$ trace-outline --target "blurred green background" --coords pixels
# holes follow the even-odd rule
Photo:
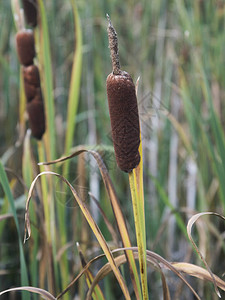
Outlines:
[[[138,87],[138,98],[143,148],[147,243],[147,248],[158,253],[170,261],[187,261],[201,265],[200,261],[195,254],[185,234],[184,227],[190,217],[196,212],[213,211],[224,215],[225,199],[225,139],[224,135],[225,59],[224,49],[225,43],[225,2],[221,0],[156,0],[146,1],[91,0],[83,1],[76,1],[81,24],[82,36],[82,73],[81,77],[78,110],[75,116],[75,130],[72,146],[87,145],[94,150],[103,145],[107,150],[101,155],[109,170],[121,203],[133,244],[136,245],[131,200],[128,184],[128,177],[117,168],[112,147],[106,92],[106,79],[112,68],[108,46],[106,12],[110,16],[118,35],[120,60],[122,69],[130,73],[135,83],[140,75]],[[0,1],[0,155],[2,163],[7,169],[21,228],[23,234],[24,210],[27,191],[18,179],[13,175],[12,171],[22,178],[22,160],[24,148],[24,136],[26,131],[21,120],[21,115],[26,121],[26,114],[21,113],[21,90],[20,71],[15,44],[16,31],[10,1]],[[65,137],[67,128],[67,108],[74,51],[77,41],[75,37],[73,11],[70,1],[49,0],[44,3],[49,31],[55,114],[56,159],[64,154]],[[195,240],[214,273],[221,277],[224,272],[224,223],[214,216],[207,219],[203,217],[194,233]],[[14,222],[10,219],[0,223],[0,290],[20,285],[19,264],[17,236]],[[74,159],[66,176],[80,191],[86,201],[89,202],[88,190],[92,192],[99,201],[111,223],[115,223],[96,164],[90,157],[84,156],[85,167],[83,184],[79,176],[79,161]],[[66,225],[66,242],[79,241],[82,245],[82,228],[73,216],[74,212],[80,221],[79,209],[70,198],[69,191],[65,190],[68,199],[62,201],[68,217]],[[174,275],[168,274],[168,281],[171,291],[172,299],[195,299]],[[150,289],[150,299],[161,299],[162,291],[159,276],[150,267],[149,271]],[[212,285],[191,279],[190,282],[204,299],[218,299],[214,294]],[[97,207],[90,201],[92,212],[108,242],[111,238]],[[72,266],[70,272],[72,279],[78,270],[77,261],[77,253],[75,247],[66,254]],[[105,284],[106,294],[112,299],[120,298],[119,289],[117,295],[109,279]],[[10,210],[5,203],[3,190],[0,186],[0,215]],[[90,238],[85,251],[87,260],[94,252],[94,241]],[[52,197],[59,202],[61,198],[58,189],[60,182],[56,180],[56,189]],[[37,162],[37,145],[35,140],[31,139],[34,158]],[[86,228],[89,238],[92,233]],[[31,161],[29,168],[34,168]]]

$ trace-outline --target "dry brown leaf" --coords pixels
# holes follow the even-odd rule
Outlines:
[[[211,274],[205,269],[204,268],[188,263],[182,262],[180,263],[172,263],[172,264],[175,268],[181,272],[183,272],[191,276],[193,276],[201,279],[206,280],[213,282]],[[224,281],[220,278],[214,274],[213,275],[215,280],[218,287],[225,291],[225,281]]]
[[[41,295],[42,298],[48,300],[56,300],[56,298],[51,294],[47,291],[40,288],[33,287],[27,286],[23,286],[25,287],[19,287],[13,288],[0,292],[0,296],[11,291],[26,291],[37,294]]]
[[[193,226],[198,219],[202,216],[209,215],[214,215],[219,217],[225,220],[225,217],[217,213],[211,212],[202,212],[204,213],[200,213],[196,214],[189,219],[187,226],[187,230],[188,236],[190,240],[197,252],[199,256],[203,262],[207,269],[212,279],[212,281],[214,285],[215,290],[218,296],[221,298],[221,296],[219,290],[218,291],[216,280],[214,275],[208,265],[205,259],[199,250],[193,239],[191,235],[191,231]]]

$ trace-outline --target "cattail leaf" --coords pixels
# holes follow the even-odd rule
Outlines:
[[[80,86],[82,70],[82,32],[77,4],[77,1],[71,0],[71,3],[74,21],[74,36],[75,46],[73,58],[73,64],[71,73],[70,77],[69,96],[68,94],[67,110],[66,125],[65,136],[64,153],[68,154],[72,146],[73,142],[74,134],[76,126],[76,118],[79,101],[80,91]],[[58,217],[60,225],[61,236],[62,244],[66,239],[66,230],[65,225],[66,223],[65,218],[66,214],[65,213],[65,209],[60,207],[58,210]],[[69,172],[69,160],[63,166],[62,175],[67,176]],[[63,264],[65,265],[67,259],[64,255],[64,260]],[[62,277],[66,279],[68,272],[64,272],[67,273]]]
[[[144,299],[148,299],[147,271],[146,254],[146,240],[145,217],[144,200],[143,177],[143,168],[142,145],[142,141],[140,143],[139,149],[140,157],[140,162],[137,168],[133,169],[131,173],[129,173],[129,178],[130,188],[132,199],[134,217],[137,242],[139,254],[139,264],[141,280],[143,297]],[[139,140],[141,141],[141,136]]]
[[[110,250],[99,228],[95,222],[86,205],[84,201],[82,201],[73,187],[64,177],[57,173],[48,171],[49,172],[43,172],[37,175],[35,179],[33,181],[31,185],[26,203],[25,222],[25,233],[24,240],[26,240],[30,237],[31,233],[31,230],[29,216],[29,205],[34,187],[38,178],[43,175],[53,175],[59,177],[62,181],[68,185],[72,193],[82,212],[93,232],[108,260],[117,279],[125,298],[126,299],[130,299],[130,297],[128,289],[122,276],[118,268],[115,263],[114,259]]]
[[[147,263],[154,267],[157,266],[156,270],[160,271],[160,273],[164,273],[161,271],[165,268],[171,271],[181,279],[184,283],[192,292],[198,300],[202,300],[201,299],[196,292],[183,276],[181,272],[183,272],[189,275],[197,277],[203,279],[212,281],[212,279],[208,271],[200,267],[191,264],[181,263],[174,263],[169,262],[162,257],[156,253],[148,250],[146,250],[146,257]],[[91,259],[76,277],[68,286],[64,291],[57,296],[57,299],[60,299],[77,281],[85,272],[89,267],[90,269],[91,264],[104,257],[106,255],[102,254]],[[94,287],[97,283],[111,272],[112,270],[108,262],[99,270],[94,279],[92,285],[89,290],[88,297],[92,292]],[[128,248],[122,248],[114,249],[112,253],[122,252],[121,251],[133,252],[135,260],[138,260],[138,247],[130,247]],[[115,258],[115,263],[119,266],[127,261],[126,257],[124,255],[120,255]],[[224,282],[218,279],[218,286],[224,289]],[[166,290],[164,294],[164,299],[169,299],[169,290],[167,294]],[[164,275],[164,279],[160,278],[166,281],[165,277]],[[193,272],[190,272],[192,268]],[[163,286],[165,284],[162,282]],[[167,289],[169,287],[164,287]]]
[[[103,255],[102,253],[101,255],[99,255],[95,257],[88,262],[87,263],[80,272],[70,283],[56,298],[56,299],[60,299],[61,297],[67,293],[67,292],[78,280],[88,269],[91,265],[91,264],[95,262],[99,259],[105,257],[104,253]]]
[[[33,287],[27,286],[22,286],[24,287],[19,287],[13,288],[0,292],[0,296],[6,293],[13,291],[26,291],[37,294],[41,295],[42,298],[48,300],[55,300],[56,298],[51,294],[45,290],[44,290],[40,288]]]
[[[47,165],[62,162],[68,159],[70,159],[84,152],[90,153],[95,159],[97,163],[107,192],[111,203],[117,224],[120,234],[124,247],[131,247],[131,243],[125,221],[123,215],[115,189],[113,185],[107,169],[99,153],[88,149],[88,147],[83,146],[79,146],[74,153],[68,156],[63,157],[50,162],[39,163],[39,165],[43,164]],[[137,299],[142,299],[140,284],[137,269],[132,252],[128,251],[126,253],[128,260],[131,274],[131,278]]]
[[[70,82],[69,95],[67,109],[67,120],[66,124],[67,124],[65,141],[65,145],[64,154],[68,154],[72,146],[75,129],[76,123],[76,117],[79,100],[80,89],[80,85],[82,69],[82,34],[80,20],[78,11],[75,0],[71,0],[72,8],[73,6],[73,11],[75,27],[75,33],[76,47],[74,52],[72,72]],[[69,161],[65,163],[63,170],[63,175],[66,175],[68,173]]]
[[[92,296],[94,300],[104,300],[105,298],[99,285],[97,284],[94,289],[93,295]],[[94,277],[92,273],[89,268],[85,271],[85,273],[86,281],[89,289],[93,281]],[[77,246],[79,253],[82,266],[84,268],[87,264],[85,260],[84,256],[81,249],[79,245],[79,243],[77,243]]]
[[[110,265],[107,263],[100,269],[96,275],[92,284],[88,291],[87,297],[86,298],[87,300],[91,299],[93,291],[94,291],[95,285],[99,283],[99,281],[103,279],[105,277],[112,271]],[[171,300],[169,290],[166,280],[165,276],[162,271],[160,266],[152,259],[148,257],[147,261],[150,265],[157,266],[157,269],[160,273],[162,282],[163,290],[163,299],[166,300]],[[119,266],[127,262],[126,256],[124,255],[120,255],[115,258],[115,260],[117,265]],[[138,260],[138,252],[134,253],[134,257],[137,261]],[[137,248],[132,249],[132,247],[131,246],[130,250],[136,251]],[[116,249],[114,252],[123,250],[121,249]]]
[[[199,278],[203,280],[212,281],[210,282],[214,283],[211,275],[207,270],[201,267],[197,266],[196,265],[184,262],[180,262],[182,263],[172,263],[172,264],[175,268],[181,272],[182,272],[191,276]],[[224,291],[225,291],[225,281],[224,281],[220,278],[214,274],[213,275],[216,285]]]
[[[27,187],[31,185],[35,172],[36,161],[34,159],[30,142],[31,135],[31,131],[29,128],[26,133],[23,145],[22,169],[22,173],[24,181]],[[33,233],[33,245],[30,252],[30,259],[29,268],[31,276],[31,282],[32,286],[38,286],[40,283],[38,276],[38,269],[39,261],[36,259],[32,259],[37,256],[39,249],[39,236],[38,231],[34,226]],[[30,209],[31,221],[33,224],[37,224],[37,218],[36,209],[35,211],[36,206],[32,203]],[[28,189],[28,187],[25,191],[25,192],[27,196]]]
[[[147,263],[153,267],[158,271],[160,272],[163,288],[163,295],[165,300],[170,300],[170,295],[168,286],[164,275],[161,267],[165,267],[169,269],[181,279],[189,288],[196,297],[198,300],[202,300],[201,299],[192,287],[183,276],[173,265],[173,264],[168,262],[163,258],[159,255],[154,252],[147,250],[146,253],[146,259]],[[107,263],[99,270],[94,279],[92,285],[89,290],[86,299],[90,299],[92,293],[95,285],[112,271],[110,265]],[[137,247],[132,247],[128,248],[121,248],[113,250],[113,253],[123,250],[130,250],[134,252],[134,257],[137,261],[139,259],[138,256]],[[115,260],[117,265],[120,266],[120,265],[125,263],[126,261],[126,256],[124,255],[120,255],[115,258]],[[158,264],[161,263],[161,265]]]
[[[91,192],[89,192],[89,194],[90,198],[94,201],[100,212],[103,218],[104,222],[108,229],[112,237],[113,241],[116,245],[118,245],[118,241],[117,234],[113,226],[110,222],[105,213],[101,207],[98,200],[97,200]]]
[[[55,158],[56,145],[55,126],[55,113],[53,93],[53,86],[52,69],[50,49],[50,44],[48,26],[46,14],[46,10],[44,5],[43,0],[38,0],[38,4],[40,17],[39,31],[35,33],[37,33],[36,43],[38,44],[37,47],[39,50],[38,54],[38,58],[40,63],[41,73],[41,77],[43,85],[42,87],[45,101],[44,101],[46,117],[46,140],[45,138],[46,146],[47,156],[50,160]]]
[[[3,166],[1,160],[0,162],[0,182],[4,191],[5,195],[7,198],[9,202],[10,206],[14,219],[16,226],[18,237],[19,248],[20,258],[21,281],[21,284],[24,285],[28,285],[28,278],[27,269],[22,243],[20,234],[19,223],[17,216],[14,199],[10,188],[9,182],[7,177]],[[25,298],[23,294],[23,299],[25,299]]]
[[[215,290],[218,296],[221,298],[221,296],[219,290],[218,290],[216,281],[214,276],[205,259],[198,248],[193,239],[191,234],[192,228],[196,221],[201,217],[207,215],[214,215],[219,217],[225,220],[225,216],[224,218],[222,215],[212,212],[202,212],[204,213],[200,213],[196,214],[189,219],[187,226],[187,230],[188,236],[190,240],[198,254],[201,259],[206,267],[212,279],[212,281],[214,285]]]

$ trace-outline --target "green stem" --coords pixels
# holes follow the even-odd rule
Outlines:
[[[143,172],[142,151],[142,147],[141,144],[139,149],[140,153],[141,159],[139,166],[135,169],[134,168],[130,174],[129,172],[129,180],[132,199],[134,217],[136,234],[137,242],[139,257],[139,261],[141,281],[143,298],[144,300],[148,300],[147,272],[146,251],[146,240],[145,217],[144,203],[143,176]]]

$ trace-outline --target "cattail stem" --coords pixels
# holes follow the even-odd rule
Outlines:
[[[118,49],[118,40],[116,31],[111,22],[110,18],[108,14],[106,14],[108,21],[108,26],[107,30],[108,34],[109,46],[111,54],[112,65],[113,69],[113,74],[116,75],[120,75],[122,72],[120,68],[119,56]]]

